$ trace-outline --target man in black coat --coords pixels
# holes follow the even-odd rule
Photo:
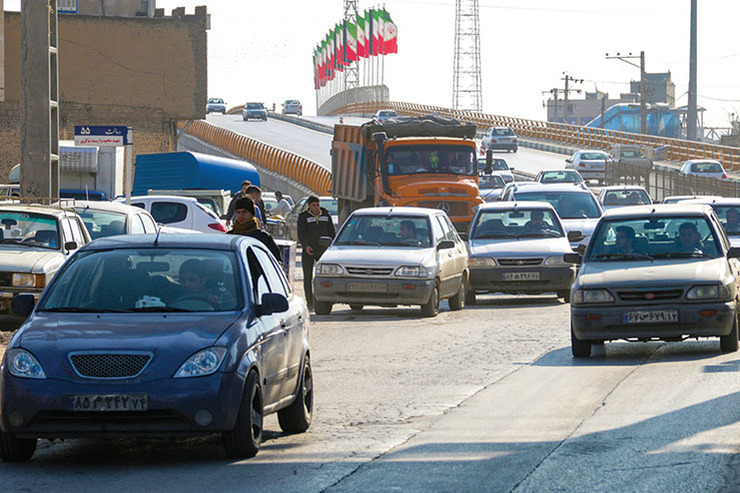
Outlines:
[[[313,268],[327,247],[319,245],[319,238],[324,237],[334,238],[336,234],[331,214],[325,208],[321,207],[319,197],[312,195],[307,200],[308,209],[300,214],[297,221],[297,235],[302,248],[302,254],[301,258],[304,277],[304,291],[309,308],[313,309],[312,281]]]
[[[255,205],[251,198],[247,197],[242,197],[237,200],[235,204],[235,217],[232,229],[227,232],[227,234],[233,234],[250,236],[259,240],[264,244],[280,263],[282,260],[281,251],[270,234],[260,228],[258,222],[255,217]]]

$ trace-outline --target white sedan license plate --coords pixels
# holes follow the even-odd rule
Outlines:
[[[636,312],[628,312],[623,315],[623,322],[629,324],[654,323],[665,323],[678,322],[678,311],[638,311]]]
[[[381,293],[385,293],[388,289],[386,284],[380,283],[348,283],[347,287],[349,291],[356,292]]]
[[[94,394],[89,395],[75,395],[71,396],[72,406],[72,411],[83,411],[94,412],[109,411],[113,412],[120,411],[144,411],[148,410],[148,394],[108,394],[104,395]]]
[[[510,272],[508,273],[503,273],[503,281],[535,281],[540,279],[540,272]]]

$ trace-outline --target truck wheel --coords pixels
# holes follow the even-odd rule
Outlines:
[[[429,301],[423,305],[421,305],[422,313],[426,317],[434,317],[438,315],[439,311],[440,298],[439,285],[436,281],[432,292]]]

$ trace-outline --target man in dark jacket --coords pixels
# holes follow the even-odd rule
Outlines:
[[[227,228],[234,219],[235,211],[234,208],[237,200],[243,197],[247,197],[247,190],[251,183],[249,180],[244,180],[241,185],[241,190],[232,195],[231,201],[227,211],[221,218],[227,221]]]
[[[264,244],[280,263],[282,261],[281,252],[270,234],[260,228],[255,217],[255,205],[251,198],[247,197],[242,197],[235,202],[235,218],[232,229],[227,232],[227,234],[233,234],[250,236],[259,240]]]
[[[336,233],[331,215],[326,209],[321,207],[319,197],[312,195],[307,200],[308,209],[300,214],[297,221],[297,235],[302,248],[302,254],[301,258],[304,277],[304,291],[309,308],[313,309],[312,283],[313,267],[327,248],[319,244],[319,237],[334,237]]]

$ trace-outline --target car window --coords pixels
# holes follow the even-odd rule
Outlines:
[[[158,202],[151,202],[151,214],[157,222],[164,224],[177,223],[185,220],[187,216],[187,205],[177,202],[158,201]]]
[[[445,221],[445,217],[436,214],[435,218],[439,223],[443,233],[443,239],[448,240],[455,241],[455,235],[451,229],[451,228],[447,221]]]
[[[252,281],[252,293],[257,304],[261,304],[262,296],[265,294],[272,292],[268,278],[265,270],[255,254],[254,248],[250,246],[247,250],[247,257],[251,281]]]
[[[603,160],[607,158],[606,154],[591,152],[581,153],[581,159],[586,160],[596,160],[598,159]]]
[[[510,136],[514,135],[514,133],[511,129],[507,128],[496,128],[492,130],[492,135],[497,136]]]
[[[432,237],[433,245],[437,244],[444,239],[444,232],[438,220],[431,220],[432,233]]]
[[[82,231],[82,226],[79,222],[79,218],[74,217],[69,218],[70,227],[72,234],[72,240],[76,242],[78,247],[82,246],[85,242],[85,237]]]
[[[616,206],[637,205],[650,204],[651,202],[650,198],[645,190],[610,190],[605,192],[603,199],[603,204],[609,206]]]
[[[471,228],[471,239],[495,239],[529,237],[539,238],[558,237],[563,237],[564,233],[554,212],[547,209],[523,209],[519,207],[515,210],[485,210],[480,212]]]
[[[132,206],[138,207],[142,209],[146,209],[146,204],[144,203],[139,202],[135,203],[131,203]]]
[[[423,216],[387,215],[362,215],[352,215],[342,228],[334,244],[339,245],[378,245],[423,248],[428,248],[431,244],[427,218]]]
[[[496,175],[479,175],[479,188],[484,189],[496,189],[503,188],[505,184],[503,180],[500,176]]]
[[[72,231],[69,221],[66,217],[61,219],[61,223],[63,236],[61,244],[64,244],[69,241],[73,241]]]
[[[271,292],[283,295],[287,298],[288,294],[287,283],[284,282],[282,272],[275,264],[268,253],[264,249],[257,247],[252,247],[255,255],[260,264],[265,275]]]
[[[126,218],[125,214],[118,212],[96,210],[89,208],[81,208],[76,208],[77,213],[82,219],[92,239],[96,239],[102,237],[126,234],[126,229],[125,224]]]
[[[387,150],[387,170],[389,175],[401,175],[427,173],[450,173],[468,175],[474,175],[476,170],[476,159],[475,150],[468,146],[426,144],[422,145],[389,146]]]
[[[538,191],[534,192],[518,191],[513,194],[517,201],[542,201],[550,203],[555,209],[561,219],[597,218],[601,216],[601,211],[592,194],[588,192],[552,192]]]
[[[652,216],[636,218],[616,218],[612,220],[600,222],[590,243],[587,259],[593,261],[604,261],[632,259],[636,256],[653,261],[680,258],[715,258],[721,255],[722,243],[711,223],[703,216]]]
[[[243,308],[243,301],[234,252],[199,249],[158,248],[94,250],[82,251],[56,275],[53,284],[49,286],[48,296],[38,305],[40,310],[77,311],[152,311],[157,312],[180,311],[229,311]]]
[[[2,234],[0,237],[3,243],[23,243],[28,245],[54,249],[58,249],[61,247],[60,238],[60,230],[61,226],[54,217],[46,215],[22,211],[9,211],[0,211],[0,223],[2,226]],[[67,237],[71,237],[68,232]]]

